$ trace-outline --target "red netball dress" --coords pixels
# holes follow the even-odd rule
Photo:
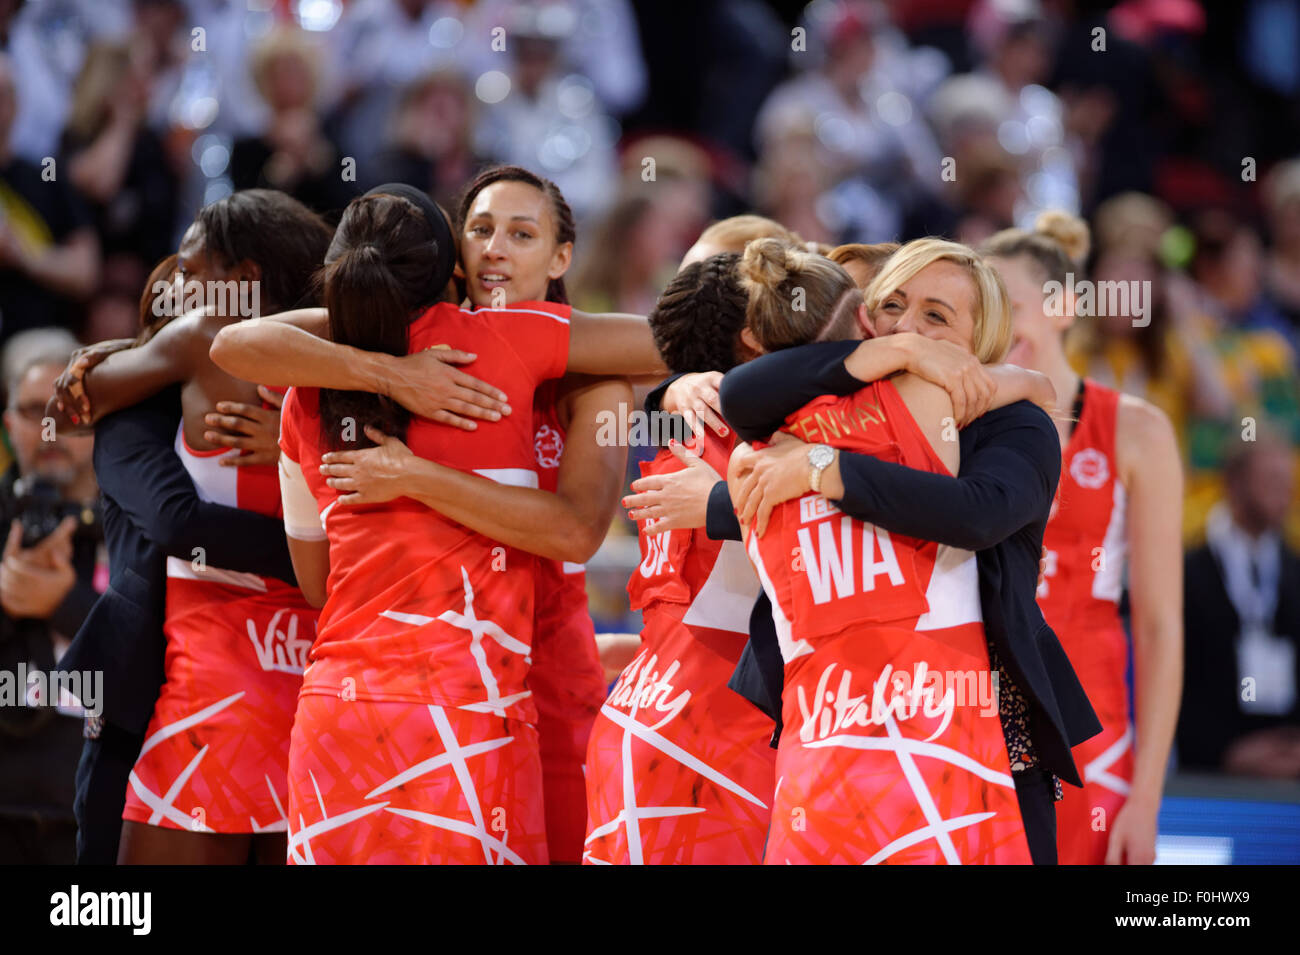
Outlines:
[[[533,650],[535,560],[404,498],[380,505],[337,507],[338,492],[327,486],[318,468],[323,447],[316,389],[292,389],[284,402],[281,441],[286,466],[297,464],[316,503],[331,552],[328,591],[294,723],[289,765],[289,858],[296,863],[544,863],[547,859],[534,700],[525,682]],[[410,326],[410,351],[445,345],[479,355],[468,371],[500,386],[518,412],[465,433],[416,418],[406,440],[416,455],[506,483],[536,487],[531,409],[535,387],[565,370],[569,334],[568,307],[530,303],[509,309],[471,311],[440,303]]]
[[[811,493],[776,507],[763,538],[747,532],[747,548],[769,597],[784,661],[783,728],[777,759],[777,783],[765,863],[1026,863],[1030,861],[997,706],[982,623],[975,558],[971,552],[896,535],[843,514],[823,496]],[[791,416],[785,429],[799,437],[927,471],[948,474],[891,382],[882,380],[844,398],[821,397]]]
[[[761,860],[773,793],[775,752],[771,749],[772,721],[726,686],[747,639],[750,613],[760,588],[739,541],[711,541],[703,529],[656,532],[650,520],[638,526],[642,559],[628,585],[632,608],[643,612],[642,650],[620,675],[593,728],[587,757],[588,829],[584,861],[590,864],[754,864]],[[709,432],[702,450],[703,460],[724,474],[732,445]],[[641,465],[643,475],[671,473],[684,466],[665,449],[653,461]]]
[[[199,547],[190,560],[168,557],[164,632],[166,637],[165,680],[140,754],[130,776],[123,819],[195,832],[244,833],[286,831],[286,779],[290,735],[297,696],[318,616],[297,588],[279,580],[209,567]],[[195,451],[188,446],[180,427],[175,448],[202,499],[279,518],[281,497],[275,467],[221,467],[219,460],[228,450]]]
[[[534,626],[536,647],[528,680],[537,707],[549,857],[553,862],[580,862],[586,825],[586,786],[584,765],[590,731],[607,691],[588,608],[584,565],[539,557]],[[559,463],[567,436],[558,418],[556,406],[557,381],[549,381],[537,390],[534,407],[534,453],[541,490],[557,491]]]
[[[1083,790],[1067,787],[1057,807],[1058,858],[1061,864],[1102,864],[1105,860],[1111,823],[1129,793],[1134,764],[1133,733],[1127,684],[1128,642],[1118,611],[1127,556],[1126,493],[1116,473],[1116,435],[1120,392],[1085,379],[1083,410],[1063,454],[1062,476],[1043,540],[1048,559],[1037,597],[1047,623],[1055,630],[1103,727],[1102,733],[1073,748],[1073,754],[1084,780]]]

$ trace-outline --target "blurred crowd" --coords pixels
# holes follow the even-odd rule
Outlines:
[[[352,197],[383,181],[409,181],[454,210],[457,191],[484,163],[516,162],[556,181],[579,220],[570,295],[578,308],[646,313],[705,224],[747,210],[769,215],[811,243],[880,242],[937,234],[972,243],[1054,207],[1085,215],[1096,237],[1083,280],[1123,283],[1142,297],[1077,322],[1069,345],[1078,371],[1159,405],[1175,424],[1187,468],[1184,536],[1191,555],[1207,541],[1234,554],[1229,527],[1288,541],[1287,560],[1300,548],[1300,495],[1295,486],[1300,406],[1300,0],[1257,0],[1203,5],[1192,0],[812,0],[298,0],[0,0],[0,345],[29,329],[63,328],[83,343],[135,335],[139,293],[153,265],[174,249],[198,207],[244,187],[276,187],[334,219]],[[1238,618],[1258,621],[1291,571],[1261,581],[1244,571],[1226,586]],[[15,397],[29,363],[7,355],[6,456],[37,420]],[[624,630],[622,581],[613,594],[593,595],[593,613]],[[1295,681],[1271,698],[1275,713],[1297,712]]]

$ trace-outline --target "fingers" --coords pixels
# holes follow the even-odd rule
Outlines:
[[[621,499],[622,506],[630,510],[648,508],[660,504],[663,499],[662,494],[657,490],[652,490],[647,492],[628,495]]]
[[[443,362],[450,364],[463,364],[473,362],[477,358],[476,354],[449,348],[430,348],[425,350],[432,352],[434,357]]]
[[[8,536],[3,551],[3,559],[7,559],[18,554],[21,550],[22,528],[20,522],[15,518],[11,523]]]
[[[476,401],[486,407],[508,415],[511,410],[507,403],[508,397],[503,391],[487,383],[468,374],[457,370],[453,370],[452,383],[472,393],[470,397],[464,400]]]
[[[279,448],[260,449],[249,452],[232,453],[222,457],[219,462],[222,467],[275,466],[279,459]]]
[[[755,497],[759,481],[758,473],[752,469],[741,481],[738,489],[738,493],[733,500],[738,512],[742,524],[751,524],[757,509],[758,502]]]
[[[459,416],[450,412],[439,410],[430,416],[430,420],[442,424],[458,428],[462,430],[471,431],[476,430],[477,426],[476,422]]]
[[[469,396],[470,400],[465,400],[461,397],[452,397],[443,401],[443,410],[469,418],[477,418],[482,420],[497,421],[503,416],[489,399],[471,392],[461,392],[461,396]]]
[[[674,440],[669,442],[668,448],[671,454],[679,461],[688,468],[703,463],[702,457],[690,447],[685,444]]]
[[[630,488],[634,493],[641,494],[648,491],[655,491],[660,490],[667,485],[666,475],[650,475],[636,480],[631,483]]]
[[[353,492],[359,491],[358,479],[354,477],[331,477],[326,480],[327,486],[337,490]]]
[[[282,408],[284,395],[264,385],[258,385],[257,390],[258,394],[264,401],[273,406],[277,410]]]
[[[758,506],[756,516],[755,532],[758,537],[762,537],[767,527],[769,519],[774,508],[774,503],[770,501],[766,495],[763,495]]]
[[[255,419],[249,412],[253,410],[250,406],[223,402],[218,405],[219,409],[239,408],[245,410],[232,413],[207,413],[204,417],[205,424],[210,427],[223,429],[227,432],[242,435],[251,436],[257,434],[259,419]],[[262,409],[255,409],[259,415],[263,414]]]
[[[701,401],[695,407],[698,419],[720,436],[725,437],[729,435],[729,429],[720,416],[720,411],[715,410],[720,403],[716,390],[713,394],[712,404]]]
[[[204,438],[210,443],[221,447],[240,450],[250,449],[262,446],[260,442],[252,436],[242,436],[214,431],[204,431]]]

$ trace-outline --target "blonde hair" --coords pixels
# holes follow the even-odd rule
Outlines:
[[[294,26],[282,25],[274,28],[256,44],[250,55],[250,73],[257,91],[265,102],[268,98],[268,72],[276,60],[286,57],[295,57],[303,63],[309,74],[313,98],[319,89],[320,69],[320,53],[304,30]]]
[[[908,242],[890,257],[880,272],[865,291],[865,302],[869,313],[874,315],[887,298],[929,265],[942,261],[953,263],[968,272],[974,289],[972,352],[982,364],[1002,362],[1011,345],[1011,318],[1008,294],[996,270],[972,249],[959,243],[931,237]]]
[[[108,115],[109,98],[121,94],[117,86],[132,66],[128,47],[122,44],[95,41],[87,50],[83,64],[74,86],[67,125],[68,131],[79,140],[90,141],[103,129]]]
[[[991,236],[981,247],[980,252],[987,257],[1011,259],[1027,256],[1039,269],[1046,280],[1066,284],[1069,272],[1082,272],[1082,265],[1090,249],[1090,234],[1088,226],[1081,218],[1059,210],[1046,210],[1038,216],[1033,230],[1005,229]]]
[[[708,226],[696,240],[696,244],[716,245],[726,251],[741,253],[750,242],[762,238],[776,238],[791,245],[804,246],[804,240],[776,221],[766,217],[752,214],[744,214],[717,221]]]
[[[807,343],[828,335],[830,327],[844,324],[847,310],[842,307],[847,293],[858,291],[850,276],[840,265],[822,256],[774,238],[763,238],[748,242],[738,267],[742,287],[748,296],[747,325],[757,342],[768,352]]]
[[[888,259],[901,248],[898,242],[883,242],[874,244],[854,243],[843,244],[832,249],[825,255],[833,261],[841,265],[846,265],[852,262],[860,263],[871,271],[871,279],[875,277]]]

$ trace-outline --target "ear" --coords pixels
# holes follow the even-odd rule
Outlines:
[[[260,281],[262,272],[259,264],[249,259],[244,259],[239,262],[232,271],[232,276],[240,281]]]
[[[742,344],[756,355],[761,355],[766,352],[755,337],[750,329],[747,326],[741,329],[740,337]]]
[[[566,242],[558,245],[552,257],[547,274],[550,279],[559,279],[567,272],[572,260],[573,246],[572,242]]]
[[[856,322],[857,328],[861,331],[863,340],[867,340],[876,337],[876,330],[864,302],[858,306],[856,313]]]

